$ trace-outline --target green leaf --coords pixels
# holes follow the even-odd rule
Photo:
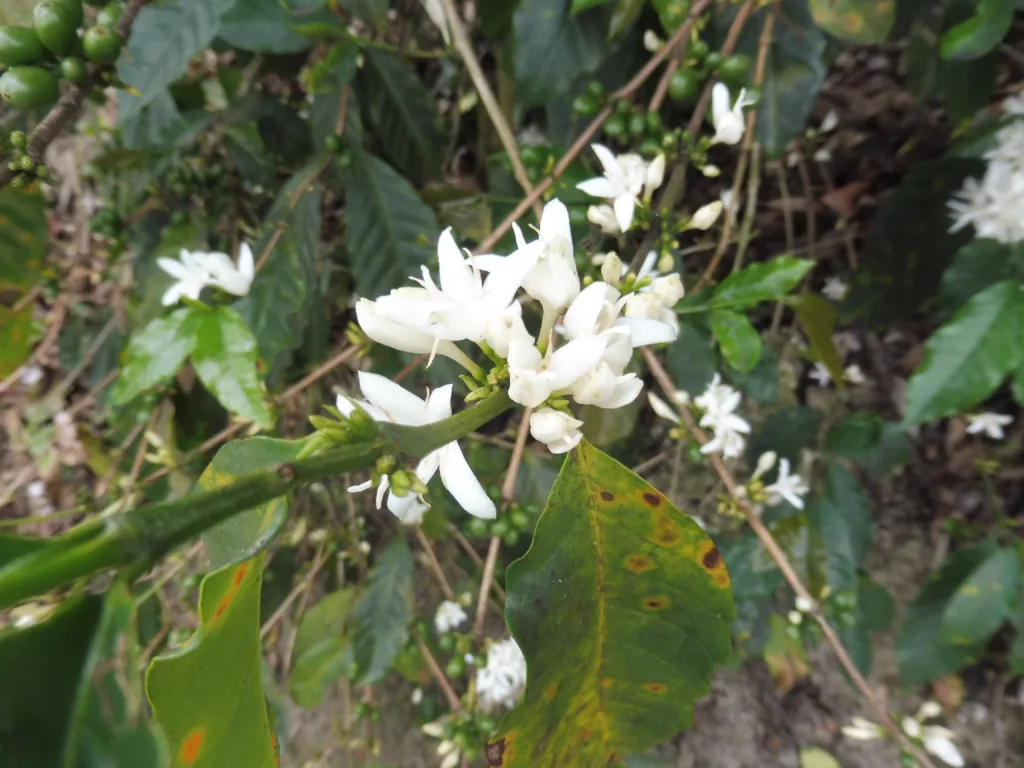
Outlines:
[[[158,91],[141,108],[135,105],[139,98],[121,90],[116,96],[119,107],[119,121],[125,148],[135,150],[150,152],[164,151],[174,146],[189,133],[190,123],[182,115],[169,90],[165,88]]]
[[[712,310],[709,317],[710,325],[717,339],[724,357],[731,366],[742,373],[750,372],[761,358],[762,348],[761,337],[744,315],[730,310]]]
[[[942,274],[938,303],[947,317],[957,310],[973,296],[996,283],[1013,277],[1024,260],[1024,246],[1004,244],[994,240],[976,238],[958,250],[951,265]]]
[[[199,607],[200,627],[185,646],[178,652],[155,659],[147,670],[146,687],[155,718],[166,734],[176,766],[192,768],[275,768],[275,747],[262,686],[262,661],[259,617],[260,593],[265,555],[261,554],[254,559],[220,569],[205,577],[200,585]]]
[[[572,18],[569,13],[569,0],[522,0],[516,10],[514,17],[516,98],[519,106],[524,109],[542,105],[568,93],[580,78],[596,70],[606,54],[606,16],[604,9],[588,11]]]
[[[337,5],[349,11],[354,15],[366,22],[378,32],[386,31],[388,27],[388,15],[390,8],[390,0],[337,0]]]
[[[942,640],[949,644],[968,647],[983,644],[1011,617],[1011,609],[1018,596],[1021,572],[1020,556],[1014,548],[1006,547],[995,551],[964,580],[944,610],[942,624]]]
[[[670,344],[666,353],[666,367],[672,377],[672,381],[682,390],[693,396],[700,395],[707,387],[718,368],[718,361],[713,347],[710,333],[704,328],[685,322],[680,322],[679,332],[675,341]]]
[[[853,459],[866,471],[873,476],[880,477],[888,474],[908,461],[913,445],[902,424],[885,421],[878,413],[862,412],[853,414],[834,426],[826,437],[826,450],[839,456]]]
[[[0,305],[0,379],[4,379],[12,374],[29,358],[36,335],[33,322],[34,307],[32,302],[27,302],[18,312]]]
[[[125,350],[123,367],[110,393],[110,403],[115,406],[124,405],[146,390],[169,381],[177,372],[187,356],[192,352],[196,342],[196,311],[186,307],[152,321],[142,329],[133,334]]]
[[[826,475],[827,479],[824,493],[809,503],[807,512],[810,524],[822,537],[825,546],[828,584],[833,591],[855,589],[857,585],[859,567],[871,546],[873,530],[869,504],[855,478],[837,462],[829,460],[827,464]]]
[[[8,186],[0,190],[0,291],[16,291],[20,296],[33,288],[38,282],[44,263],[49,235],[46,201],[37,184],[27,188],[16,188]]]
[[[832,36],[851,43],[864,44],[873,44],[882,42],[887,39],[895,20],[896,10],[896,3],[890,0],[810,0],[810,9],[815,22]]]
[[[48,547],[48,540],[41,538],[0,533],[0,570],[17,559],[32,554]]]
[[[927,343],[923,362],[908,382],[905,424],[912,425],[963,412],[987,398],[1011,372],[1015,371],[1024,357],[1024,336],[1019,332],[1024,325],[1024,292],[1013,279],[992,286],[970,299],[953,318],[935,332]]]
[[[912,316],[925,301],[934,295],[944,271],[960,248],[973,238],[969,229],[950,234],[946,222],[951,223],[946,204],[968,176],[977,175],[984,169],[979,160],[964,158],[945,158],[916,167],[895,191],[888,195],[877,215],[859,268],[854,271],[850,291],[840,308],[840,315],[846,323],[858,318],[874,328],[882,328]]]
[[[439,131],[435,100],[420,79],[401,56],[372,48],[364,48],[365,63],[357,76],[360,98],[373,133],[380,141],[388,161],[418,186],[440,175],[446,149],[446,137]]]
[[[301,618],[292,655],[292,665],[289,677],[289,687],[292,698],[301,707],[310,708],[318,705],[327,686],[347,671],[353,660],[350,640],[345,631],[351,611],[358,596],[357,591],[351,587],[327,594]]]
[[[752,370],[746,373],[734,370],[728,372],[727,379],[747,396],[760,402],[771,404],[779,401],[779,370],[778,359],[770,347],[763,346],[762,353],[757,363]]]
[[[140,96],[126,99],[121,104],[120,121],[127,121],[140,109],[165,90],[167,86],[184,74],[191,58],[207,48],[219,31],[222,16],[233,7],[237,0],[175,0],[171,2],[143,6],[133,24],[126,45],[126,53],[119,58],[117,66],[118,77],[138,92]]]
[[[862,575],[858,581],[857,594],[857,617],[856,624],[871,632],[880,632],[888,630],[895,616],[896,608],[893,599],[887,590],[882,586],[868,577]]]
[[[944,643],[939,639],[946,607],[963,581],[996,550],[995,545],[988,541],[954,553],[948,558],[939,569],[931,574],[928,581],[908,607],[897,637],[895,651],[901,682],[908,687],[921,685],[960,669],[979,657],[981,647],[956,646]]]
[[[973,16],[949,29],[944,32],[940,41],[940,54],[945,59],[970,60],[983,56],[996,48],[1006,35],[1011,26],[1014,13],[1014,0],[980,0],[975,7]]]
[[[528,661],[529,676],[524,698],[503,720],[498,736],[486,747],[489,765],[503,768],[558,765],[600,766],[613,763],[617,755],[636,752],[663,741],[691,723],[694,702],[708,691],[711,673],[731,655],[730,624],[735,614],[725,564],[716,547],[695,522],[635,474],[584,441],[566,458],[527,554],[507,569],[506,622]]]
[[[1018,596],[1012,619],[1016,632],[1015,637],[1010,649],[1008,662],[1012,671],[1018,675],[1024,674],[1024,600],[1022,596]]]
[[[720,308],[748,306],[765,301],[777,301],[787,296],[799,283],[804,276],[814,265],[813,261],[786,256],[780,256],[770,261],[754,264],[740,271],[730,274],[714,291],[708,304],[709,308]]]
[[[648,4],[647,0],[616,0],[609,26],[607,36],[609,40],[621,37],[633,28],[642,12]]]
[[[202,537],[212,569],[218,569],[251,558],[268,546],[286,520],[288,509],[288,497],[280,497],[234,516],[205,532]],[[211,490],[230,485],[239,475],[296,460],[303,445],[304,441],[288,441],[258,436],[231,442],[220,448],[200,477],[196,487],[201,490]]]
[[[836,312],[830,303],[823,298],[814,294],[806,293],[791,298],[786,302],[793,307],[816,360],[824,364],[833,380],[840,385],[844,380],[842,357],[835,345],[833,337],[836,321]]]
[[[629,768],[671,768],[670,764],[660,757],[648,755],[632,755],[625,758],[625,765]]]
[[[588,9],[602,5],[610,1],[611,0],[572,0],[570,11],[570,15],[574,16]]]
[[[782,573],[766,551],[758,538],[752,532],[741,536],[730,544],[722,544],[721,550],[729,572],[733,597],[737,602],[754,600],[772,596],[783,583]]]
[[[104,595],[82,596],[66,601],[41,623],[22,629],[9,628],[0,634],[0,674],[5,682],[0,689],[0,734],[4,766],[74,766],[78,768],[105,768],[109,766],[159,766],[167,763],[167,749],[159,735],[152,730],[141,709],[141,690],[135,634],[135,605],[124,583],[119,580]]]
[[[779,457],[788,459],[793,467],[799,466],[800,456],[802,451],[815,445],[821,421],[821,414],[813,408],[799,406],[791,406],[778,409],[771,413],[756,426],[753,434],[748,442],[747,456],[751,466],[755,466],[760,455],[767,451],[775,451]]]
[[[365,592],[353,610],[353,649],[361,684],[371,684],[379,680],[390,671],[392,664],[409,637],[408,626],[413,617],[412,600],[413,561],[411,551],[404,538],[396,538],[380,555],[368,578]]]
[[[229,410],[264,427],[273,427],[274,420],[265,403],[256,365],[259,354],[256,340],[237,311],[229,307],[222,306],[206,311],[197,311],[194,316],[195,344],[192,354],[193,365],[199,378],[207,389]]]
[[[800,760],[800,768],[841,768],[841,765],[831,754],[824,750],[816,747],[811,747],[807,748],[801,748],[799,756]]]
[[[309,23],[309,16],[296,17],[277,0],[235,0],[233,7],[222,17],[219,36],[230,45],[241,50],[262,53],[287,54],[300,52],[309,48],[312,42],[309,38],[290,29],[300,21]]]
[[[1023,359],[1014,373],[1011,385],[1011,390],[1014,397],[1018,404],[1024,405],[1024,361]]]
[[[410,275],[417,274],[420,266],[429,262],[435,255],[435,245],[439,230],[433,211],[421,200],[409,183],[384,162],[361,150],[353,149],[346,187],[348,215],[348,248],[358,293],[363,296],[376,297],[405,283]]]

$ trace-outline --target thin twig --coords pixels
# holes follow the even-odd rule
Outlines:
[[[418,634],[414,632],[413,637],[431,672],[444,694],[450,710],[453,712],[458,712],[462,710],[462,704],[434,657],[426,643],[422,640]]]
[[[529,195],[533,193],[533,189],[519,153],[516,140],[512,130],[502,111],[474,52],[472,42],[452,0],[441,0],[450,30],[453,43],[464,63],[486,111],[511,162],[514,174],[523,191]],[[539,220],[541,214],[541,205],[536,196],[533,201],[533,210]]]
[[[735,499],[744,512],[749,524],[781,571],[786,580],[797,595],[811,601],[813,607],[811,614],[820,627],[824,637],[855,686],[884,725],[909,752],[926,768],[935,768],[934,764],[912,743],[905,737],[900,729],[892,720],[883,703],[879,700],[857,668],[840,640],[824,616],[817,602],[804,585],[790,561],[754,508],[741,494],[739,484],[717,454],[710,454],[706,457],[731,497]],[[656,356],[646,347],[641,350],[649,367],[663,392],[670,397],[676,392],[676,387]],[[685,407],[680,409],[685,425],[701,445],[707,444],[707,436],[694,420],[691,411]]]
[[[296,599],[304,592],[310,588],[315,577],[327,560],[325,544],[321,544],[318,549],[313,564],[303,578],[291,591],[281,604],[267,620],[260,629],[260,638],[263,639],[288,610]]]
[[[761,178],[761,146],[758,142],[752,148],[750,173],[748,179],[748,187],[743,220],[737,240],[737,247],[732,268],[733,272],[739,271],[743,266],[746,252],[752,238],[753,223],[755,218]]]
[[[473,631],[478,645],[482,642],[489,590],[493,579],[501,542],[500,537],[494,536],[490,541],[483,572],[476,610]]]
[[[432,570],[446,598],[450,600],[455,600],[455,594],[443,571],[429,540],[423,532],[422,527],[416,527],[416,535],[418,540],[426,554]]]

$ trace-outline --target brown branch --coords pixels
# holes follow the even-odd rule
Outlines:
[[[37,164],[41,162],[46,149],[53,140],[66,129],[77,116],[89,92],[89,82],[84,86],[70,86],[54,106],[29,135],[27,140],[26,153]],[[130,0],[116,23],[114,30],[122,41],[126,40],[132,24],[142,6],[148,0]],[[4,164],[0,169],[0,189],[10,183],[17,173]],[[100,70],[96,67],[92,67],[92,76]]]
[[[821,628],[824,637],[855,686],[884,725],[904,748],[910,752],[924,768],[936,768],[927,756],[903,735],[899,727],[894,723],[884,705],[877,697],[850,657],[844,646],[823,614],[815,598],[809,592],[786,555],[749,501],[741,493],[741,486],[732,475],[720,457],[714,454],[708,454],[707,459],[731,496],[741,507],[750,526],[777,565],[796,595],[811,601],[813,607],[810,614]],[[642,353],[659,386],[667,397],[672,398],[677,389],[658,359],[649,348],[643,348]],[[702,446],[708,442],[707,436],[696,423],[688,407],[680,407],[680,412],[685,425]]]
[[[432,570],[445,596],[449,600],[455,600],[455,594],[446,577],[429,540],[423,532],[422,527],[417,526],[416,531],[417,539],[427,555]]]
[[[429,648],[417,633],[413,632],[413,637],[431,672],[444,694],[449,707],[452,712],[458,712],[462,710],[462,704],[434,657]]]

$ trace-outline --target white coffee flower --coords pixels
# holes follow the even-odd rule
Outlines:
[[[648,166],[639,155],[629,153],[617,156],[609,149],[603,145],[595,143],[591,145],[601,164],[605,175],[587,180],[577,184],[577,188],[591,196],[612,200],[612,206],[619,229],[623,232],[628,231],[632,225],[634,210],[639,196],[648,182]]]
[[[725,206],[721,200],[716,200],[703,206],[696,211],[690,219],[687,228],[702,230],[706,230],[713,226],[720,216]]]
[[[424,694],[422,688],[416,687],[412,692],[410,696],[410,701],[413,706],[418,706],[423,702]]]
[[[583,422],[562,411],[549,408],[542,408],[531,414],[530,421],[530,434],[538,441],[544,443],[553,454],[559,454],[566,453],[577,445],[582,439],[581,429]]]
[[[984,412],[977,414],[971,414],[967,416],[969,424],[966,430],[968,434],[977,434],[981,433],[994,440],[1001,440],[1005,438],[1004,428],[1013,422],[1013,416],[991,412]]]
[[[953,768],[962,768],[965,764],[964,758],[954,743],[955,733],[949,729],[939,726],[925,726],[922,730],[921,738],[926,751]]]
[[[510,380],[509,397],[515,402],[528,407],[537,407],[555,392],[569,387],[597,365],[605,349],[606,342],[603,338],[592,336],[571,341],[545,356],[529,341],[517,340],[510,344],[507,360]]]
[[[248,295],[255,273],[254,259],[250,246],[243,242],[239,250],[237,266],[226,253],[214,252],[193,252],[181,248],[178,261],[166,258],[157,259],[158,266],[177,280],[165,292],[162,298],[162,304],[169,307],[184,297],[197,301],[201,292],[206,286],[215,286],[237,296]]]
[[[482,708],[486,711],[492,711],[499,707],[512,707],[521,695],[526,685],[527,673],[526,661],[519,647],[512,637],[492,644],[488,650],[486,665],[478,670],[476,676],[476,689]]]
[[[373,341],[400,351],[416,354],[439,354],[456,359],[466,356],[450,341],[440,340],[416,327],[391,318],[380,312],[377,302],[360,297],[355,306],[357,321],[364,334]],[[428,295],[425,289],[409,287],[391,290],[389,297],[419,301],[426,300]]]
[[[643,43],[645,50],[651,53],[656,53],[664,45],[664,41],[660,39],[654,30],[648,29],[643,33]]]
[[[780,458],[778,476],[775,482],[765,487],[768,497],[767,502],[769,506],[776,506],[784,500],[797,509],[804,509],[804,503],[802,496],[808,493],[810,489],[804,479],[798,473],[790,474],[790,461],[785,458]]]
[[[841,731],[848,738],[865,741],[880,739],[884,734],[883,729],[878,725],[859,716],[854,716],[851,720],[851,726],[842,726]]]
[[[851,364],[844,369],[843,376],[845,381],[854,385],[862,385],[867,383],[867,378],[858,364]]]
[[[832,380],[831,375],[825,365],[820,362],[816,362],[808,376],[816,381],[819,387],[827,387]]]
[[[485,341],[500,358],[504,359],[508,356],[510,345],[516,341],[523,341],[532,345],[535,338],[528,332],[522,318],[522,304],[515,300],[503,312],[492,315],[485,333]]]
[[[226,253],[212,252],[200,255],[211,277],[212,284],[236,296],[246,296],[250,290],[255,274],[255,266],[253,253],[249,245],[243,242],[239,249],[237,266]]]
[[[699,425],[714,430],[714,437],[701,448],[702,453],[720,453],[727,458],[735,458],[741,455],[746,444],[743,435],[751,433],[751,425],[735,413],[742,400],[741,394],[731,386],[722,384],[720,374],[715,374],[704,393],[694,399],[694,404],[705,411]]]
[[[452,631],[469,619],[463,607],[459,603],[449,600],[445,600],[439,606],[435,614],[434,620],[435,628],[438,634],[444,634]]]
[[[799,594],[795,599],[795,608],[802,613],[809,613],[814,609],[814,604],[812,600]]]
[[[848,291],[848,285],[839,276],[831,276],[826,279],[822,290],[822,294],[829,299],[835,301],[840,301],[845,297]]]
[[[605,204],[588,206],[587,213],[588,221],[597,226],[605,234],[612,235],[616,235],[622,232],[614,209],[609,205]]]
[[[169,306],[175,304],[184,296],[192,300],[198,300],[202,290],[210,284],[210,275],[202,258],[203,254],[181,249],[180,254],[180,261],[167,258],[157,258],[157,264],[162,270],[172,276],[177,281],[166,290],[161,299],[163,306]]]
[[[720,143],[734,145],[740,141],[745,131],[744,107],[753,105],[756,101],[747,97],[745,89],[741,89],[736,101],[732,103],[728,87],[723,82],[716,82],[712,89],[712,115],[715,134],[711,143]]]

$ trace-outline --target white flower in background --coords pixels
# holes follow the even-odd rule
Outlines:
[[[237,266],[226,253],[214,252],[194,252],[182,249],[179,256],[180,261],[164,258],[157,259],[158,266],[178,281],[168,288],[162,298],[162,305],[167,306],[177,303],[183,296],[196,301],[204,287],[215,286],[237,296],[247,296],[255,274],[254,256],[248,243],[242,243],[239,250]]]
[[[645,50],[651,53],[656,53],[664,45],[664,41],[660,39],[658,35],[653,30],[649,29],[643,33],[643,43]]]
[[[361,407],[377,421],[386,421],[409,426],[421,426],[442,420],[452,415],[450,399],[453,385],[446,385],[433,391],[423,400],[383,376],[365,372],[359,372],[359,383],[365,402],[356,403],[343,396],[337,397],[337,410],[347,417],[357,407]],[[496,508],[471,470],[457,442],[453,441],[437,449],[421,459],[415,470],[417,476],[425,485],[439,469],[442,482],[463,509],[472,515],[486,519],[493,519],[496,515]],[[418,523],[429,506],[412,492],[400,497],[391,492],[388,497],[388,507],[403,523]],[[378,507],[388,486],[387,478],[382,478],[377,494]],[[366,490],[371,486],[372,480],[349,488],[350,493]]]
[[[867,378],[858,364],[851,364],[844,369],[843,376],[845,381],[854,385],[862,385],[867,383]]]
[[[804,503],[802,496],[809,492],[809,487],[803,478],[797,473],[790,474],[790,463],[788,459],[780,458],[778,476],[775,482],[765,487],[768,496],[767,505],[772,506],[778,505],[784,500],[797,509],[804,509]]]
[[[601,361],[598,366],[579,380],[573,388],[572,393],[576,402],[605,409],[619,408],[633,401],[639,394],[644,384],[634,373],[618,374],[607,362]]]
[[[164,306],[170,306],[177,303],[183,296],[193,300],[198,300],[201,292],[206,286],[210,285],[210,275],[202,258],[204,254],[181,249],[179,257],[180,261],[167,258],[158,258],[157,263],[160,268],[177,280],[164,293],[161,301]]]
[[[527,675],[526,660],[514,639],[510,638],[492,644],[488,650],[486,665],[476,672],[476,688],[480,703],[485,711],[492,711],[499,706],[512,707],[521,695],[525,687]]]
[[[44,378],[44,372],[41,366],[37,365],[28,365],[21,373],[19,379],[20,383],[26,387],[32,387],[39,383]]]
[[[1002,103],[1002,109],[1007,114],[1017,116],[1024,116],[1024,90],[1006,98]]]
[[[941,726],[923,725],[924,721],[940,714],[941,710],[935,702],[925,702],[915,718],[904,717],[901,722],[901,729],[908,738],[922,745],[927,752],[953,768],[962,768],[965,764],[964,758],[954,743],[956,736],[954,732]],[[865,741],[878,739],[887,735],[881,727],[872,722],[860,717],[853,717],[850,726],[845,726],[841,729],[844,735],[852,739]]]
[[[420,728],[421,732],[429,737],[441,740],[436,750],[436,754],[442,758],[439,768],[455,768],[460,764],[462,756],[461,750],[455,742],[444,738],[445,728],[451,716],[447,715],[435,721],[425,724]]]
[[[422,3],[428,16],[441,33],[446,45],[451,45],[450,34],[442,0],[422,0]]]
[[[249,245],[243,242],[239,249],[237,266],[226,253],[214,252],[200,254],[211,277],[211,283],[227,292],[237,296],[246,296],[250,290],[255,274],[255,265],[253,253]]]
[[[845,297],[848,291],[848,285],[839,276],[831,276],[826,279],[821,293],[827,298],[834,301],[840,301]]]
[[[820,362],[816,362],[808,376],[816,381],[819,387],[827,387],[832,380],[831,376],[826,366]]]
[[[814,604],[812,600],[799,594],[795,599],[795,608],[802,613],[808,613],[812,612],[814,608]]]
[[[822,121],[819,127],[819,133],[827,133],[831,132],[837,128],[839,124],[839,118],[837,113],[834,109],[830,109]]]
[[[727,458],[735,458],[741,455],[745,446],[745,435],[751,432],[751,425],[734,412],[741,402],[741,394],[731,386],[722,384],[720,374],[715,374],[707,389],[699,396],[694,399],[694,403],[705,412],[700,421],[700,426],[714,430],[714,437],[702,447],[701,453],[720,453]]]
[[[701,169],[703,175],[708,178],[718,178],[721,174],[721,169],[716,165],[707,162]]]
[[[494,315],[503,313],[511,303],[525,276],[535,264],[540,252],[538,248],[521,249],[494,265],[486,280],[482,279],[481,271],[473,257],[467,258],[459,248],[448,227],[438,240],[439,282],[435,283],[426,267],[422,267],[422,279],[418,281],[426,292],[394,292],[375,301],[378,314],[400,323],[418,328],[439,339],[453,341],[468,340],[479,344],[484,340]]]
[[[955,733],[949,729],[939,726],[924,726],[922,730],[922,740],[925,750],[946,764],[955,768],[962,768],[965,764],[964,758],[954,743]]]
[[[842,727],[841,730],[845,737],[855,740],[866,741],[882,738],[885,732],[880,726],[864,718],[857,716],[851,717],[851,725]]]
[[[740,209],[739,196],[733,194],[731,188],[726,188],[721,191],[719,197],[729,218],[735,222]]]
[[[599,227],[602,233],[609,235],[616,235],[622,232],[619,226],[615,211],[610,205],[604,204],[587,207],[587,218],[593,224]]]
[[[438,634],[444,634],[456,629],[463,623],[469,619],[462,606],[458,603],[450,600],[445,600],[439,606],[435,614],[434,622],[436,630]]]
[[[812,158],[819,163],[829,163],[832,159],[832,152],[827,148],[820,148],[814,152]]]
[[[721,199],[704,205],[695,212],[688,223],[687,228],[691,229],[706,230],[713,226],[720,216],[725,206]]]
[[[424,694],[422,688],[416,687],[412,692],[410,696],[410,701],[413,706],[418,706],[423,702]]]
[[[591,196],[612,200],[612,208],[620,231],[624,232],[630,229],[638,196],[645,191],[649,195],[663,180],[665,161],[662,155],[649,165],[638,155],[629,153],[617,156],[609,149],[603,145],[595,143],[591,145],[601,164],[604,175],[583,181],[576,185],[578,189]]]
[[[712,115],[715,134],[711,143],[720,143],[734,145],[740,141],[744,133],[745,123],[743,109],[754,104],[755,100],[748,98],[745,89],[741,89],[735,103],[732,102],[728,87],[724,83],[716,82],[712,90]]]
[[[562,411],[549,408],[542,408],[530,415],[530,434],[538,441],[544,443],[553,454],[559,454],[566,453],[577,445],[582,439],[581,429],[583,422]]]
[[[628,269],[628,265],[623,264],[621,260],[615,252],[610,252],[604,256],[600,265],[601,269],[601,275],[603,280],[617,289],[621,287],[621,281]]]
[[[510,378],[509,397],[515,402],[528,407],[537,407],[555,392],[571,386],[589,371],[598,365],[605,348],[606,340],[596,336],[573,340],[545,356],[531,343],[525,340],[516,340],[510,346],[507,360]]]
[[[1013,421],[1013,416],[991,412],[984,412],[977,414],[971,414],[967,416],[969,423],[966,432],[970,434],[982,434],[994,440],[1001,440],[1005,438],[1004,428]]]

